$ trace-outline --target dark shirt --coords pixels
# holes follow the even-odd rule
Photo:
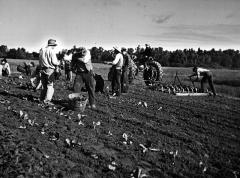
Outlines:
[[[124,55],[123,56],[123,69],[125,69],[125,70],[129,68],[130,63],[131,59],[130,55],[127,53]]]
[[[152,49],[150,47],[146,47],[145,52],[144,50],[144,55],[148,57],[152,57]]]
[[[71,62],[69,61],[65,61],[65,70],[67,71],[71,71]]]
[[[75,55],[74,53],[72,57],[71,66],[72,68],[75,73],[79,73],[88,72],[88,71],[85,64],[80,60],[78,59],[83,57],[83,55],[79,53],[75,53]]]

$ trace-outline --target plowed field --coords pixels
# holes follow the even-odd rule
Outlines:
[[[124,177],[157,177],[223,177],[230,178],[239,177],[240,173],[240,101],[223,97],[180,97],[149,90],[140,82],[131,85],[129,93],[115,99],[111,99],[105,94],[97,93],[97,110],[91,110],[87,108],[80,116],[78,111],[72,111],[67,102],[67,97],[71,92],[63,80],[57,81],[55,88],[54,102],[55,106],[47,107],[40,104],[38,100],[40,93],[27,89],[26,79],[13,78],[4,78],[0,80],[0,170],[0,177],[84,177],[88,178],[97,177]]]

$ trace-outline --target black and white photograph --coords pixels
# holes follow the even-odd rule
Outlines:
[[[240,0],[0,0],[0,178],[195,178],[240,178],[240,19]]]

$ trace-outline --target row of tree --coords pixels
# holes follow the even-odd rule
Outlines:
[[[39,54],[35,52],[29,53],[31,52],[27,52],[25,48],[20,48],[14,49],[16,48],[7,49],[9,48],[5,45],[1,45],[0,48],[0,58],[7,57],[5,58],[18,59],[25,59],[34,60],[38,60]]]
[[[203,50],[199,48],[198,50],[188,49],[171,51],[165,50],[164,51],[162,47],[152,48],[153,58],[164,66],[171,66],[184,67],[195,66],[195,65],[214,68],[222,68],[220,67],[229,68],[234,68],[232,69],[240,68],[240,55],[239,50],[227,49],[229,50],[214,50],[216,49],[208,50]],[[23,48],[13,49],[8,49],[6,45],[0,45],[0,58],[4,57],[16,59],[25,59],[38,60],[39,54],[35,52],[29,53]],[[105,61],[109,61],[113,60],[113,55],[112,50],[106,50],[101,47],[93,47],[90,49],[92,57],[92,61],[97,63],[101,63]],[[129,54],[137,61],[143,57],[144,48],[138,47],[134,49],[130,48],[127,49]],[[60,52],[58,56],[62,56],[62,52]]]
[[[229,68],[236,69],[240,68],[240,54],[239,50],[227,49],[229,50],[214,50],[216,49],[208,50],[203,50],[199,48],[198,50],[188,49],[171,51],[165,50],[161,47],[152,49],[153,57],[156,61],[160,62],[160,64],[164,66],[181,67],[199,66],[215,68]],[[98,48],[94,46],[91,50],[92,56],[92,60],[95,62],[112,61],[112,51],[107,51],[100,47]],[[128,48],[128,52],[132,57],[136,59],[136,61],[142,58],[144,53],[145,49],[138,46],[136,49]]]

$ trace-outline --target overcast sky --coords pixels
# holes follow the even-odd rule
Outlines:
[[[70,48],[74,45],[79,46],[86,46],[89,48],[93,46],[102,47],[109,49],[115,46],[136,47],[138,44],[142,46],[147,43],[154,47],[160,46],[169,50],[189,48],[216,49],[226,49],[231,48],[240,50],[240,0],[0,0],[0,45],[5,43],[9,48],[16,47],[23,47],[30,51],[38,51],[42,46],[46,44],[49,38],[57,39],[60,48]]]

